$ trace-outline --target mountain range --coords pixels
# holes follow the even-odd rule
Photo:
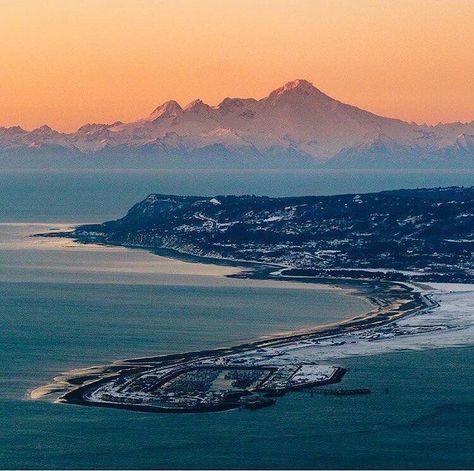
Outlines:
[[[0,128],[0,161],[7,165],[32,164],[58,165],[63,164],[155,166],[184,165],[207,167],[220,166],[282,166],[304,167],[318,165],[329,167],[474,167],[474,121],[432,125],[410,123],[397,119],[383,117],[333,99],[305,80],[294,80],[275,90],[263,99],[245,98],[226,98],[216,106],[211,106],[198,99],[183,107],[174,100],[166,102],[156,108],[146,117],[130,123],[116,122],[112,124],[86,124],[73,133],[58,132],[45,125],[29,132],[17,126]]]

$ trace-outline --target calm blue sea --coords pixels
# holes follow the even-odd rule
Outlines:
[[[362,171],[357,169],[341,170],[218,170],[213,171],[205,170],[89,170],[33,170],[29,172],[3,169],[0,173],[0,221],[85,221],[90,222],[119,217],[135,203],[153,192],[158,193],[191,195],[252,194],[275,196],[318,195],[380,191],[394,189],[459,185],[474,186],[474,170],[433,171],[423,170],[399,170]]]
[[[472,468],[474,464],[474,402],[473,397],[474,347],[349,358],[339,362],[349,370],[342,383],[346,387],[370,387],[373,395],[341,398],[312,396],[307,392],[293,393],[278,399],[276,406],[256,411],[234,411],[211,414],[165,415],[64,405],[26,399],[29,390],[44,383],[62,371],[128,357],[222,346],[288,329],[339,319],[367,309],[365,301],[333,291],[321,291],[276,284],[258,285],[222,277],[229,268],[187,263],[154,256],[143,251],[75,245],[69,241],[29,238],[29,234],[76,221],[95,221],[120,216],[137,200],[151,192],[195,194],[235,193],[299,194],[357,192],[390,188],[474,183],[473,174],[428,175],[376,174],[367,175],[294,173],[284,179],[282,174],[202,173],[83,172],[78,175],[66,173],[12,173],[0,175],[0,251],[0,469],[9,468],[395,468]]]

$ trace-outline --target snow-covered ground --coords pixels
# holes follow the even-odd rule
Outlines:
[[[301,365],[297,371],[291,378],[291,383],[295,385],[316,382],[320,381],[324,381],[332,377],[337,371],[337,367],[326,365]]]
[[[337,367],[333,366],[338,359],[356,355],[372,355],[391,352],[465,346],[474,344],[474,284],[432,283],[422,285],[414,284],[410,285],[415,289],[430,297],[435,303],[429,308],[380,327],[312,339],[310,338],[285,345],[263,347],[256,349],[227,354],[216,358],[212,357],[197,358],[180,367],[203,367],[207,365],[259,366],[277,367],[276,371],[267,382],[267,386],[277,389],[328,380],[336,373]],[[144,404],[154,400],[165,400],[161,397],[153,399],[147,392],[122,390],[123,382],[110,381],[89,392],[88,400],[99,402],[121,401]],[[140,381],[152,384],[176,368],[176,364],[152,369],[139,377]],[[214,395],[210,399],[206,396],[205,400],[215,400]]]
[[[402,319],[400,321],[377,328],[312,340],[306,340],[285,346],[273,347],[267,347],[259,352],[260,359],[258,363],[270,362],[274,364],[325,361],[357,355],[369,355],[406,350],[416,350],[470,345],[474,344],[474,284],[436,283],[431,283],[430,286],[415,287],[436,301],[439,305],[433,308]]]

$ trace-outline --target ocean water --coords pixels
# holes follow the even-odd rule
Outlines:
[[[55,222],[61,221],[90,222],[120,217],[134,204],[153,192],[160,193],[192,195],[249,194],[276,196],[321,195],[380,191],[394,189],[459,185],[474,186],[474,170],[431,171],[427,170],[394,170],[366,171],[354,169],[344,170],[172,170],[51,170],[2,170],[0,175],[0,221],[8,222],[12,221]]]
[[[67,224],[0,223],[0,362],[2,369],[0,380],[0,411],[2,422],[0,434],[0,467],[97,467],[98,463],[72,458],[70,463],[58,461],[53,445],[42,450],[40,463],[36,454],[40,441],[35,432],[48,435],[47,442],[52,443],[64,434],[49,434],[37,420],[59,428],[71,420],[70,412],[77,414],[73,420],[81,428],[90,423],[88,412],[83,416],[84,409],[28,400],[29,391],[52,380],[55,376],[70,369],[106,363],[118,359],[205,349],[237,344],[275,333],[335,321],[365,312],[371,307],[364,299],[344,294],[335,289],[313,289],[306,284],[229,279],[223,275],[237,272],[239,268],[187,262],[157,256],[142,250],[131,250],[115,247],[85,246],[66,239],[30,237],[51,228],[65,228]],[[81,447],[82,433],[78,433],[77,442],[65,443],[63,452],[72,457],[71,448]],[[104,440],[99,428],[91,439],[99,444]],[[132,455],[126,467],[136,467]],[[111,446],[115,440],[114,435],[109,435]],[[77,433],[70,429],[71,437]]]
[[[279,398],[275,406],[255,411],[233,411],[210,414],[155,414],[57,404],[27,400],[28,391],[63,371],[129,357],[228,345],[280,331],[340,319],[368,309],[366,302],[334,290],[305,289],[297,284],[257,282],[224,278],[236,268],[191,263],[154,256],[144,251],[79,245],[67,240],[32,238],[28,235],[80,221],[96,221],[120,215],[139,198],[151,192],[198,193],[246,192],[284,194],[334,193],[367,189],[383,189],[404,186],[431,186],[434,176],[420,178],[395,176],[359,177],[363,180],[301,175],[299,187],[296,176],[279,187],[278,176],[269,184],[262,176],[241,187],[242,174],[235,180],[216,176],[120,174],[115,176],[86,173],[79,177],[68,174],[14,174],[0,176],[0,220],[10,222],[0,224],[0,468],[16,469],[101,468],[112,469],[189,468],[419,468],[473,468],[474,464],[473,347],[404,352],[347,358],[337,363],[349,369],[341,384],[345,387],[370,387],[372,395],[356,397],[322,397],[301,391]],[[473,184],[471,175],[437,176],[441,184]]]
[[[474,351],[472,347],[353,358],[343,362],[350,369],[343,383],[345,387],[371,387],[372,395],[340,398],[334,397],[312,396],[307,392],[296,392],[279,399],[275,406],[255,411],[234,411],[210,414],[168,415],[50,404],[46,402],[2,400],[3,418],[0,433],[1,452],[0,466],[10,468],[105,468],[110,469],[133,468],[215,468],[252,468],[391,469],[395,468],[424,469],[473,469],[473,447],[474,407],[472,386]]]

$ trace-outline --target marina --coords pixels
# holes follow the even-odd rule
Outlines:
[[[268,402],[266,398],[275,398],[294,390],[313,388],[339,382],[346,370],[338,365],[316,362],[308,358],[283,359],[287,351],[302,345],[312,344],[316,346],[328,341],[335,345],[344,345],[343,335],[355,333],[362,335],[367,332],[369,338],[377,338],[378,329],[387,334],[387,329],[397,329],[395,321],[433,308],[437,305],[431,298],[401,283],[382,282],[378,284],[361,285],[360,289],[370,298],[374,308],[366,314],[332,324],[310,328],[232,347],[213,350],[118,361],[96,369],[93,374],[74,375],[70,381],[67,374],[60,376],[59,380],[32,392],[36,398],[42,390],[42,398],[52,394],[57,402],[155,412],[210,412],[243,407],[248,409],[249,401],[255,406],[275,404],[275,400]],[[354,391],[346,393],[339,391],[332,395],[354,395]]]

